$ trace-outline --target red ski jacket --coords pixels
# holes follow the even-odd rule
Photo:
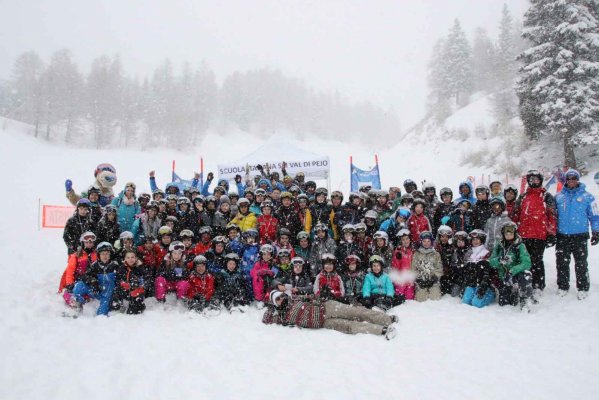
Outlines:
[[[518,232],[521,238],[528,239],[537,239],[546,240],[548,235],[556,235],[556,211],[554,197],[543,188],[531,188],[529,187],[525,193],[518,198],[514,207],[514,220],[519,226]]]

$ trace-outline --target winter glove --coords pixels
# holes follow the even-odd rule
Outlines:
[[[512,278],[513,278],[511,273],[510,272],[506,272],[506,275],[505,273],[503,281],[505,285],[511,286],[513,282],[512,283]]]
[[[72,181],[69,179],[68,178],[65,182],[65,188],[67,193],[71,191],[72,189]]]
[[[488,284],[484,283],[481,283],[478,288],[476,294],[478,298],[483,298],[486,293],[488,290]]]
[[[214,176],[215,175],[211,172],[209,172],[206,179],[209,183],[210,182],[213,180]]]
[[[331,289],[328,285],[324,285],[320,291],[320,298],[324,300],[327,300],[333,298]]]
[[[194,172],[194,179],[199,180],[200,176],[200,173],[196,172]]]
[[[599,242],[599,231],[595,232],[592,232],[591,243],[592,246],[597,245]]]
[[[142,287],[138,287],[140,288],[135,289],[130,292],[130,296],[135,298],[136,297],[137,297],[145,292],[145,289]]]
[[[419,287],[427,289],[432,287],[434,285],[435,281],[435,280],[431,278],[429,279],[417,279],[416,282],[417,283]]]
[[[256,164],[256,168],[260,171],[262,175],[264,175],[263,170],[263,169],[262,165],[258,164],[257,166]]]
[[[397,251],[395,255],[395,258],[399,260],[401,260],[402,256],[401,251]]]
[[[72,292],[73,288],[74,288],[74,284],[68,284],[70,285],[66,285],[65,288],[68,292]]]
[[[241,175],[237,174],[235,177],[235,181],[237,185],[238,184],[241,183],[242,179]]]
[[[548,235],[546,241],[546,247],[548,248],[552,247],[556,245],[556,236],[554,235]]]
[[[123,282],[120,283],[121,288],[125,290],[130,290],[131,286],[128,282],[123,281]]]

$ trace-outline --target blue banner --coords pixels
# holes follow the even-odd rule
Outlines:
[[[194,186],[194,187],[198,187],[199,180],[197,183],[194,179],[188,180],[180,178],[173,170],[172,175],[172,183],[174,183],[178,186],[180,191],[182,191],[187,188]],[[201,174],[199,179],[203,181]]]
[[[381,189],[380,177],[378,164],[370,170],[363,170],[357,167],[353,164],[351,164],[351,191],[356,193],[359,189],[360,185],[365,184],[371,185],[373,189]]]

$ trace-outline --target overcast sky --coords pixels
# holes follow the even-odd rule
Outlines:
[[[220,82],[231,71],[268,66],[278,68],[287,74],[305,79],[310,86],[319,89],[337,89],[354,99],[367,99],[382,107],[394,107],[405,129],[423,116],[426,93],[426,66],[434,40],[448,32],[454,18],[459,18],[470,37],[476,26],[484,26],[495,36],[503,3],[507,4],[515,17],[520,18],[528,6],[527,0],[438,0],[302,1],[267,0],[223,1],[129,0],[106,1],[60,0],[0,0],[0,78],[8,77],[15,59],[23,51],[34,50],[47,60],[52,52],[63,47],[71,49],[81,67],[87,70],[92,59],[101,54],[120,54],[127,71],[141,76],[148,75],[168,56],[177,66],[186,60],[195,63],[205,60],[215,71]]]

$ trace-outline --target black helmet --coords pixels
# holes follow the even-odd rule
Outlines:
[[[541,187],[543,183],[543,175],[537,170],[529,170],[526,175],[526,180],[529,186],[533,188]],[[530,179],[533,177],[537,177],[540,181],[540,184],[531,185]]]
[[[516,186],[512,184],[508,184],[503,190],[504,196],[505,198],[505,194],[509,191],[513,192],[516,197],[518,196],[518,190]]]
[[[478,185],[475,190],[475,194],[482,193],[486,193],[487,196],[489,196],[490,192],[490,190],[488,186],[486,185]]]
[[[487,235],[486,234],[483,230],[478,229],[474,229],[469,233],[469,237],[471,241],[474,238],[480,238],[481,242],[484,244],[486,240]]]
[[[449,195],[449,196],[453,197],[453,193],[451,189],[447,187],[445,187],[440,190],[440,195],[441,197],[445,195]]]
[[[501,229],[502,237],[506,231],[510,232],[508,231],[514,232],[514,234],[517,234],[518,230],[518,228],[517,224],[512,221],[508,221],[502,225]]]
[[[97,245],[96,250],[98,254],[101,252],[106,251],[110,251],[110,253],[114,253],[114,249],[112,245],[108,242],[102,242]]]
[[[502,207],[502,211],[505,211],[506,207],[506,205],[503,199],[497,197],[490,200],[489,204],[492,208],[494,204],[498,204]]]
[[[286,237],[291,238],[291,231],[289,229],[285,228],[280,228],[278,232],[278,237],[280,238],[282,236],[288,236]]]

